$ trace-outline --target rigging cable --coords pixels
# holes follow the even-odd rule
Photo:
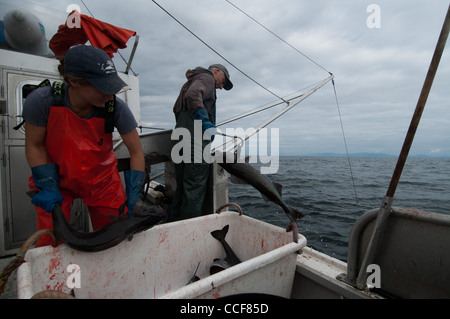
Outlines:
[[[224,0],[227,2],[239,11],[245,15],[267,31],[284,43],[297,52],[322,69],[327,72],[331,75],[334,75],[326,69],[321,65],[306,55],[275,33],[244,11],[228,0]],[[332,82],[336,103],[340,121],[341,128],[343,136],[346,152],[348,162],[351,176],[354,190],[355,194],[356,201],[358,204],[358,200],[354,178],[351,164],[347,144],[343,124],[338,101],[335,85],[334,79],[333,77]]]
[[[245,76],[259,86],[285,103],[289,106],[290,104],[289,100],[287,100],[279,96],[258,82],[248,75],[213,48],[175,17],[159,4],[154,0],[152,0],[156,5],[174,20],[190,33],[211,50]],[[282,38],[269,29],[245,12],[232,3],[228,0],[224,0],[227,2],[252,20],[259,25],[276,37],[284,43],[309,60],[331,75],[332,78],[333,74],[322,66],[297,49]],[[347,159],[349,164],[356,200],[358,203],[358,199],[352,170],[345,135],[336,92],[335,84],[333,78],[332,83],[339,115],[342,132],[347,155]],[[252,112],[248,112],[242,116],[245,117]]]
[[[224,0],[227,2],[238,10],[252,20],[263,28],[270,33],[287,45],[306,58],[331,75],[332,73],[326,69],[321,65],[303,53],[285,40],[269,29],[261,23],[251,16],[238,7],[230,1],[228,0]]]
[[[243,71],[227,59],[217,51],[209,45],[192,31],[180,21],[176,18],[159,4],[154,0],[152,0],[155,4],[173,19],[185,29],[216,54],[232,66],[242,74],[259,86],[282,101],[288,105],[289,105],[289,102],[278,95],[264,86],[248,75]]]
[[[358,203],[358,199],[353,173],[349,155],[346,139],[341,115],[340,110],[339,104],[336,91],[334,79],[333,78],[332,82],[335,98],[338,112],[340,121],[341,128],[343,136],[345,147],[346,151],[347,159],[349,166],[351,177],[353,185],[354,193],[355,193],[356,203]]]
[[[92,17],[92,18],[96,19],[95,18],[93,14],[89,9],[83,0],[81,0],[81,1],[86,9]],[[117,52],[122,59],[125,64],[128,64],[128,62],[121,53],[121,52],[117,50]],[[133,72],[134,76],[137,76],[138,74],[134,72],[132,68],[131,67],[130,65],[130,70]]]
[[[83,0],[80,1],[82,2],[84,6],[93,18],[94,18],[94,16],[87,6],[84,2]]]
[[[276,102],[278,103],[271,104],[267,106],[262,106],[241,114],[223,121],[217,124],[217,126],[220,126],[249,116],[266,110],[274,107],[284,103],[285,102]],[[303,94],[294,97],[286,100],[289,102],[303,96]]]
[[[241,114],[225,120],[217,124],[217,126],[220,126],[246,117],[266,110],[274,107],[278,106],[284,102],[277,102],[273,101],[257,107],[253,109]],[[290,94],[285,97],[285,98],[288,102],[292,102],[292,101],[302,97],[305,93],[299,94],[297,93],[302,92],[303,92],[307,89],[314,87],[322,82],[323,81],[319,81],[304,88]],[[293,97],[289,98],[289,96],[294,95],[294,94],[298,94]]]

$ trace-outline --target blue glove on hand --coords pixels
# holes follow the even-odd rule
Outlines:
[[[33,204],[42,208],[47,212],[51,213],[56,203],[62,206],[63,198],[60,192],[59,187],[59,170],[57,164],[49,164],[39,165],[32,168],[32,174],[35,186],[41,190],[35,195],[34,195],[31,201]]]
[[[202,133],[203,133],[207,130],[210,135],[212,140],[214,139],[214,135],[217,133],[217,129],[215,125],[211,122],[205,109],[204,108],[200,108],[193,113],[195,119],[197,120],[201,120],[202,122]]]
[[[133,170],[124,171],[124,175],[126,187],[126,192],[128,212],[128,216],[131,217],[131,211],[136,202],[141,196],[141,190],[143,186],[145,172],[141,171]]]

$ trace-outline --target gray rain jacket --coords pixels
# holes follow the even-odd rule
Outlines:
[[[205,108],[209,116],[211,122],[215,125],[216,116],[216,112],[215,108],[216,104],[216,95],[215,80],[211,71],[202,67],[198,67],[192,70],[188,70],[186,73],[187,82],[182,87],[179,95],[174,105],[173,110],[176,118],[179,113],[183,111],[189,111],[191,114],[200,108]]]
[[[216,119],[216,95],[215,80],[211,71],[202,67],[196,67],[195,69],[186,71],[186,77],[188,81],[182,86],[180,93],[174,105],[173,110],[175,115],[176,123],[175,129],[178,128],[184,128],[188,129],[191,135],[191,156],[193,162],[194,160],[195,149],[196,145],[201,146],[202,150],[212,141],[203,138],[201,141],[194,141],[195,136],[194,129],[194,112],[203,107],[207,112],[210,121],[215,125]],[[175,139],[174,144],[178,143]]]

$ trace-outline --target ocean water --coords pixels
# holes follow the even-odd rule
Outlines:
[[[368,210],[379,208],[388,188],[397,160],[390,157],[280,157],[278,173],[267,176],[273,181],[283,185],[282,195],[287,205],[300,211],[306,216],[298,222],[299,232],[307,238],[308,246],[341,260],[347,261],[347,245],[352,226],[357,219]],[[450,214],[450,158],[408,158],[394,197],[393,207],[411,208],[445,214]],[[283,210],[277,205],[263,200],[259,192],[250,186],[229,183],[229,200],[240,205],[244,214],[285,228],[289,221]]]

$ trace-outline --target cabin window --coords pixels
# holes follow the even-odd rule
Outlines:
[[[16,92],[16,116],[15,120],[16,124],[14,125],[18,125],[23,121],[22,114],[23,110],[23,106],[28,96],[33,90],[37,88],[41,81],[35,80],[24,80],[26,81],[22,81],[17,85]],[[20,131],[24,133],[25,129],[24,125],[22,125],[19,130]]]

